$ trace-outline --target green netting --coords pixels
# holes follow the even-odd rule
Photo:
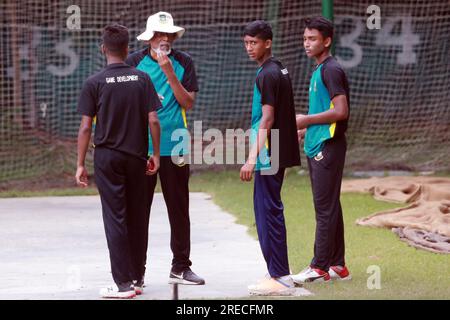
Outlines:
[[[146,17],[158,11],[169,11],[174,17],[175,23],[186,28],[186,35],[175,43],[176,48],[189,52],[195,61],[200,89],[194,110],[188,113],[189,124],[202,119],[204,128],[249,128],[252,87],[256,69],[245,53],[241,37],[244,26],[251,20],[264,19],[271,22],[275,31],[274,52],[288,68],[293,81],[297,111],[306,113],[312,62],[306,58],[302,48],[302,18],[321,14],[321,0],[296,1],[228,1],[208,0],[192,1],[176,0],[154,1],[76,1],[80,9],[81,30],[67,29],[68,8],[74,1],[1,1],[0,40],[1,61],[0,72],[0,181],[74,170],[76,155],[75,141],[80,119],[75,110],[82,81],[105,64],[99,50],[99,39],[103,26],[115,21],[129,27],[132,36],[131,51],[143,47],[134,37],[145,29]],[[381,10],[381,30],[369,30],[366,26],[368,1],[340,1],[334,0],[334,15],[337,29],[336,55],[346,69],[351,85],[351,120],[348,134],[349,146],[347,166],[373,168],[450,169],[450,112],[447,105],[450,98],[450,65],[448,60],[450,45],[450,5],[448,1],[376,1]]]

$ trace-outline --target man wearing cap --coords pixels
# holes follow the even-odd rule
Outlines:
[[[190,251],[189,186],[189,164],[185,163],[184,157],[188,152],[189,134],[187,127],[186,111],[192,109],[195,99],[195,94],[198,90],[197,80],[194,65],[190,56],[186,53],[172,48],[173,42],[184,34],[185,29],[174,25],[172,16],[166,12],[159,12],[150,16],[147,21],[146,30],[136,38],[141,41],[145,41],[149,44],[145,49],[139,50],[128,56],[126,63],[146,73],[150,76],[163,106],[158,111],[158,115],[161,125],[160,165],[159,174],[163,195],[166,203],[171,230],[171,240],[170,244],[173,255],[172,266],[169,278],[169,283],[202,285],[206,282],[191,270]],[[156,175],[149,177],[149,190],[148,215],[145,224],[148,229],[150,209],[157,180]],[[138,280],[137,287],[143,286],[143,278]],[[149,143],[149,155],[153,154],[153,146]],[[146,252],[148,238],[143,246]]]

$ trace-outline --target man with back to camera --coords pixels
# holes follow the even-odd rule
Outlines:
[[[307,158],[313,194],[313,198],[316,216],[316,229],[314,249],[314,256],[309,266],[298,274],[291,276],[296,283],[329,281],[330,279],[343,280],[350,280],[351,276],[345,264],[344,224],[340,199],[340,193],[346,150],[346,140],[345,135],[349,114],[349,84],[344,70],[330,54],[334,30],[332,22],[322,17],[318,17],[305,20],[306,24],[303,40],[306,55],[315,60],[316,66],[311,78],[309,90],[309,110],[308,115],[297,115],[297,127],[299,131],[299,136],[304,136],[304,148]]]
[[[154,85],[162,104],[162,108],[157,111],[161,124],[161,163],[159,174],[162,190],[168,212],[171,231],[171,239],[170,244],[173,255],[171,270],[169,274],[169,283],[196,285],[203,285],[206,281],[191,271],[190,250],[189,185],[190,168],[183,158],[189,153],[188,147],[189,135],[187,128],[186,111],[193,108],[195,97],[198,87],[194,64],[191,57],[186,53],[172,48],[173,42],[184,34],[185,29],[174,25],[172,16],[166,12],[159,12],[150,16],[147,21],[146,30],[136,38],[149,43],[147,48],[132,53],[125,62],[147,73]],[[146,224],[148,229],[150,210],[157,181],[157,175],[149,176],[148,210]],[[180,144],[177,139],[172,140],[172,134],[181,133],[183,147],[179,148]],[[144,282],[144,277],[135,285],[142,289]],[[149,154],[153,154],[153,148],[150,143]],[[147,248],[147,243],[143,244]]]
[[[160,127],[156,110],[161,104],[148,75],[124,63],[128,50],[129,33],[126,27],[118,25],[109,25],[103,30],[101,50],[106,57],[107,66],[84,82],[79,98],[78,111],[82,116],[78,137],[78,155],[76,177],[77,184],[82,187],[86,187],[88,183],[88,175],[84,164],[92,129],[92,119],[96,116],[96,125],[94,139],[94,175],[101,199],[104,225],[110,257],[112,275],[116,286],[99,290],[102,298],[132,298],[137,296],[132,282],[142,277],[142,253],[139,246],[147,231],[141,227],[146,215],[147,180],[146,175],[154,175],[159,167],[159,151]],[[153,156],[147,162],[148,136],[149,127],[154,148]]]
[[[294,283],[290,276],[288,257],[287,240],[283,204],[281,198],[281,191],[286,167],[300,165],[299,147],[295,119],[295,110],[292,86],[288,71],[280,62],[272,56],[272,28],[267,22],[259,20],[248,24],[244,31],[244,44],[249,57],[259,65],[257,72],[254,88],[252,107],[252,121],[251,148],[248,160],[241,169],[240,174],[241,181],[251,181],[254,172],[255,176],[254,189],[254,208],[256,225],[260,246],[267,265],[269,275],[258,284],[248,286],[249,293],[255,295],[291,295],[295,292]],[[272,131],[278,131],[278,141],[271,141]]]

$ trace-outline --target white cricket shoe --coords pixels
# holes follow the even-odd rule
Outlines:
[[[102,298],[117,299],[131,299],[136,297],[136,293],[134,289],[130,287],[128,290],[124,290],[120,291],[117,287],[118,286],[112,286],[110,287],[102,288],[99,293]]]
[[[309,282],[326,282],[330,280],[330,277],[329,273],[320,269],[308,267],[299,273],[295,275],[291,275],[291,276],[293,280],[296,284],[301,284]]]
[[[269,296],[291,296],[295,294],[295,285],[290,276],[288,280],[281,280],[281,278],[269,278],[262,281],[255,285],[248,286],[248,288],[250,295]]]

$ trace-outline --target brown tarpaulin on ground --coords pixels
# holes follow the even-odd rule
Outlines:
[[[357,225],[391,228],[401,239],[418,248],[441,253],[450,253],[450,179],[446,178],[422,177],[387,177],[385,178],[376,178],[352,180],[344,180],[342,187],[342,192],[358,192],[371,193],[376,199],[385,201],[409,204],[405,207],[376,213],[356,221]]]

